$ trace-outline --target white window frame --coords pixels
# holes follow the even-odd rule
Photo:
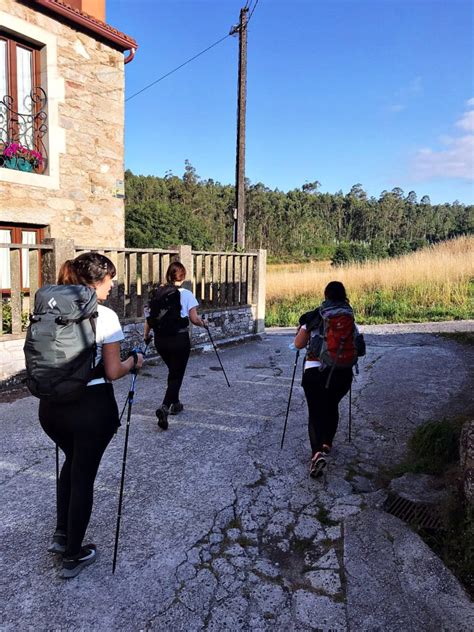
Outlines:
[[[64,79],[59,77],[58,72],[57,36],[44,29],[0,10],[0,29],[40,47],[41,87],[45,90],[47,97],[48,132],[45,141],[48,151],[48,168],[47,173],[41,174],[24,172],[12,169],[0,168],[0,182],[8,182],[14,184],[39,187],[56,190],[60,188],[59,167],[60,154],[65,154],[65,130],[59,126],[59,103],[64,102]]]

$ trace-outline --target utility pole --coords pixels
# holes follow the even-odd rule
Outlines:
[[[239,25],[232,28],[231,33],[239,33],[239,61],[238,84],[237,123],[236,164],[236,210],[234,213],[234,248],[245,248],[245,146],[246,124],[246,94],[247,72],[247,35],[248,7],[243,7],[240,12],[240,21]]]

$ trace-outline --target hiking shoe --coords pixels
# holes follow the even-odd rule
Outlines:
[[[163,405],[161,407],[156,410],[156,415],[158,419],[158,426],[163,430],[167,430],[168,428],[168,418],[169,410],[167,406]]]
[[[317,452],[313,457],[311,461],[310,468],[310,475],[313,479],[322,476],[323,471],[327,464],[326,458],[322,452]]]
[[[326,444],[323,444],[321,450],[324,455],[329,455],[331,451],[331,446]]]
[[[87,566],[95,562],[97,555],[96,545],[92,544],[88,544],[81,548],[80,554],[71,558],[64,557],[63,560],[62,569],[59,576],[64,579],[69,579],[75,577]]]
[[[169,414],[174,415],[175,415],[183,411],[184,407],[182,403],[178,401],[179,402],[173,403],[171,404],[169,408]]]
[[[52,553],[62,554],[66,551],[67,537],[66,533],[60,530],[56,530],[53,536],[52,541],[50,545],[47,550]]]

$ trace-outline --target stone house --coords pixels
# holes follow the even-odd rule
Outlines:
[[[24,367],[23,344],[32,298],[40,284],[54,282],[61,263],[84,249],[103,249],[117,266],[116,284],[108,300],[121,320],[130,341],[137,332],[141,340],[143,324],[143,306],[153,286],[162,282],[169,262],[177,257],[187,268],[189,286],[194,292],[213,327],[214,339],[228,342],[241,340],[264,331],[266,252],[193,252],[190,245],[181,244],[162,250],[124,248],[124,65],[133,59],[137,45],[134,40],[105,23],[105,0],[0,0],[0,386],[21,380]],[[210,345],[205,331],[191,333],[196,344]]]
[[[39,243],[45,238],[74,239],[75,243],[89,247],[99,246],[124,247],[124,65],[133,59],[137,45],[133,39],[105,23],[105,0],[0,0],[0,243]],[[0,290],[9,289],[8,251],[3,248],[0,252]]]

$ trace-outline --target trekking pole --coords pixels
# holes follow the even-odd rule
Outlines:
[[[283,432],[281,440],[280,451],[283,447],[289,413],[292,394],[295,377],[300,350],[301,349],[297,349],[294,365],[292,378],[286,413]]]
[[[132,371],[132,377],[129,391],[125,405],[128,405],[125,439],[123,453],[121,478],[118,507],[116,528],[114,549],[113,564],[112,572],[115,573],[117,559],[121,517],[123,498],[125,475],[128,444],[131,414],[135,391],[135,385],[139,369],[134,368]],[[148,343],[143,354],[145,357],[148,346]]]
[[[128,397],[127,395],[123,408],[119,417],[119,423],[121,422],[123,415],[128,403]],[[151,339],[150,342],[147,343],[143,352],[139,351],[143,356],[145,358],[149,346],[151,342]]]
[[[231,386],[228,379],[224,368],[219,355],[217,349],[210,332],[209,327],[206,323],[204,326],[209,336],[210,340],[212,344],[218,360],[225,377],[228,387],[230,388]]]
[[[351,442],[352,426],[352,382],[351,384],[349,394],[349,423],[348,440],[349,444]]]

